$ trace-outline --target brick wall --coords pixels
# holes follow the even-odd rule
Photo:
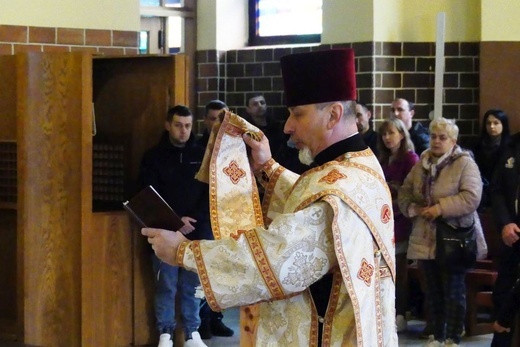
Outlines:
[[[283,87],[279,63],[280,57],[287,54],[343,47],[350,47],[355,49],[358,92],[359,100],[372,107],[376,125],[389,114],[389,104],[399,96],[416,102],[416,119],[427,124],[429,112],[433,109],[434,95],[435,43],[410,43],[364,42],[349,44],[294,47],[290,48],[266,48],[223,51],[210,50],[197,52],[196,90],[197,96],[197,115],[199,119],[203,117],[204,105],[212,99],[222,99],[235,112],[242,115],[245,111],[245,102],[253,92],[259,92],[264,94],[273,117],[282,123],[288,114],[284,104]],[[449,118],[456,118],[463,137],[478,134],[479,97],[479,43],[455,43],[446,43],[445,50],[445,67],[443,115]]]
[[[111,55],[129,55],[138,54],[138,32],[130,31],[107,30],[39,27],[7,25],[0,25],[0,54],[13,54],[30,51],[45,52],[58,51],[67,52],[79,50],[88,50],[98,54]]]
[[[435,43],[394,43],[376,42],[363,44],[359,55],[357,68],[358,72],[359,94],[360,99],[372,105],[377,121],[389,116],[389,105],[393,99],[400,97],[416,102],[415,118],[427,123],[429,113],[433,110],[434,98],[435,64]],[[443,103],[443,116],[447,118],[456,118],[462,137],[478,134],[479,125],[479,43],[459,43],[455,42],[445,44],[445,65]],[[372,48],[373,56],[369,53]]]

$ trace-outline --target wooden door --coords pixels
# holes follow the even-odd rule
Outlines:
[[[18,246],[19,274],[23,277],[17,293],[23,299],[19,321],[24,342],[31,345],[50,346],[82,346],[81,312],[82,304],[82,273],[88,271],[88,264],[82,260],[82,239],[88,236],[81,232],[90,230],[91,202],[90,196],[91,172],[91,123],[87,121],[91,108],[91,55],[83,53],[30,53],[17,55],[17,98],[18,190]]]
[[[184,55],[171,56],[126,57],[114,58],[98,58],[94,60],[93,100],[95,109],[97,133],[93,143],[119,146],[124,149],[125,198],[129,200],[137,191],[137,179],[140,162],[144,152],[156,144],[164,130],[164,124],[168,108],[178,104],[186,104],[188,100],[187,68]],[[131,253],[119,251],[118,259],[106,260],[113,266],[131,264],[131,274],[132,286],[129,290],[131,302],[132,332],[128,335],[133,337],[133,343],[138,346],[156,342],[157,336],[155,329],[153,309],[154,291],[154,281],[151,265],[150,250],[145,238],[140,235],[140,230],[131,224],[126,214],[115,211],[107,211],[104,218],[112,218],[112,224],[117,225],[109,235],[115,245],[123,245],[132,249]],[[119,280],[127,279],[125,270],[119,272]],[[100,218],[97,212],[93,214],[95,225]],[[128,256],[126,264],[123,256]]]

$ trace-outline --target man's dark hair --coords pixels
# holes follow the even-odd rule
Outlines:
[[[227,108],[227,105],[223,102],[220,100],[211,100],[205,107],[205,118],[210,110],[221,110]]]
[[[265,98],[264,94],[256,92],[254,92],[252,93],[247,95],[246,102],[246,106],[250,107],[249,106],[249,103],[252,98],[260,97],[264,97],[265,100]]]
[[[371,111],[369,107],[364,103],[359,101],[356,101],[356,104],[362,106],[362,108],[364,108],[366,110]]]
[[[404,98],[398,97],[392,101],[394,102],[398,100],[402,100],[407,102],[409,107],[409,111],[413,111],[415,106],[415,103]]]
[[[176,105],[168,110],[166,118],[167,121],[170,122],[172,121],[174,115],[183,116],[183,117],[187,116],[191,116],[193,115],[189,108],[187,106],[181,105]]]
[[[372,116],[369,120],[369,126],[372,128],[374,117],[372,110],[364,103],[359,101],[356,101],[356,104],[361,106],[364,110],[371,112]]]

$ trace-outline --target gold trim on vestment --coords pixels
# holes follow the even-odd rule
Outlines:
[[[315,304],[311,294],[310,289],[307,289],[310,297],[311,314],[310,333],[310,337],[309,341],[310,347],[314,347],[318,346],[319,331],[318,330],[319,318]]]
[[[219,153],[221,144],[222,137],[224,136],[225,132],[219,131],[216,136],[212,153],[209,166],[209,183],[210,217],[211,226],[215,240],[222,239],[220,231],[218,215],[217,188],[217,183],[216,185],[217,178],[216,174],[217,174],[216,164],[217,156],[215,154]]]
[[[195,261],[197,265],[198,274],[200,279],[201,285],[204,290],[206,300],[208,304],[213,311],[217,312],[222,311],[214,295],[209,281],[209,277],[207,272],[202,254],[200,247],[200,241],[196,240],[191,242],[191,248],[194,255]]]
[[[332,225],[332,230],[334,243],[334,247],[336,251],[336,256],[343,280],[351,301],[355,318],[357,342],[361,347],[363,344],[363,338],[361,326],[361,320],[359,302],[354,290],[352,277],[351,279],[348,263],[345,258],[342,248],[341,237],[341,232],[338,227],[338,222],[337,217],[339,214],[339,210],[336,202],[331,197],[325,196],[323,200],[330,205],[334,212],[334,219]]]
[[[269,290],[273,299],[279,299],[284,298],[285,294],[269,263],[268,258],[257,235],[255,230],[250,230],[244,234],[248,242],[250,248],[254,257],[254,259],[267,287]]]
[[[184,266],[183,261],[185,252],[190,243],[190,241],[184,241],[179,245],[176,256],[176,261],[179,267],[183,267]]]
[[[270,179],[267,183],[265,187],[264,196],[262,203],[262,210],[264,221],[265,226],[269,226],[272,221],[268,216],[269,203],[274,192],[274,189],[278,180],[280,176],[286,169],[282,166],[278,166],[278,167],[270,177]]]
[[[335,267],[333,271],[333,281],[326,313],[324,319],[322,335],[322,347],[327,347],[331,345],[332,339],[332,324],[337,307],[338,304],[340,291],[343,280],[339,267]]]
[[[383,324],[383,318],[381,296],[381,282],[380,273],[381,253],[377,252],[374,254],[378,254],[374,258],[374,263],[376,267],[375,277],[376,309],[376,319],[377,323],[376,325],[378,345],[381,346],[383,345],[383,330],[382,332]]]

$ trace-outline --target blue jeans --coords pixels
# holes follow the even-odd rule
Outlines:
[[[176,326],[175,311],[175,298],[177,291],[180,293],[179,302],[183,325],[186,336],[196,331],[200,325],[199,309],[200,299],[195,297],[195,288],[201,284],[197,273],[164,263],[153,253],[152,262],[156,281],[155,302],[155,308],[156,326],[159,332],[169,331],[173,332]]]

